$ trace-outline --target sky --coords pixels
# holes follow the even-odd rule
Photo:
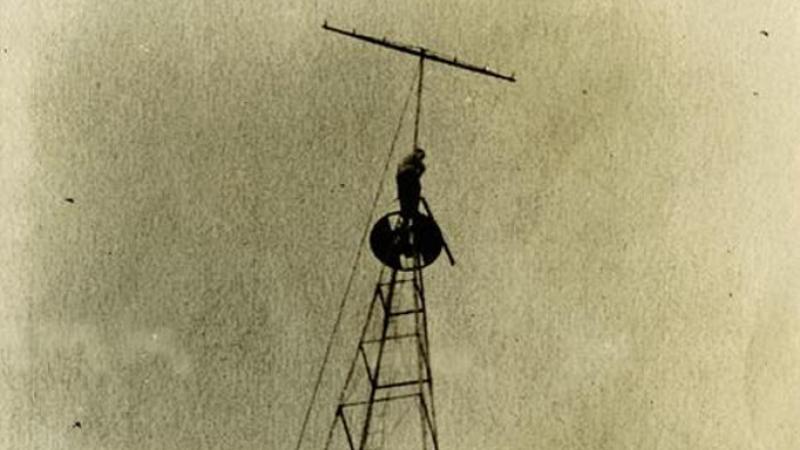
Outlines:
[[[0,449],[293,449],[377,187],[384,186],[377,212],[392,210],[393,179],[381,176],[394,131],[403,117],[394,162],[411,149],[411,114],[401,114],[417,66],[412,58],[322,31],[322,22],[415,44],[517,75],[513,84],[429,64],[422,108],[421,143],[428,153],[423,188],[458,262],[453,268],[440,261],[425,272],[441,449],[795,449],[800,447],[800,308],[798,110],[800,103],[800,6],[788,0],[730,2],[665,0],[417,1],[202,1],[3,0],[0,30],[0,143],[0,267]],[[321,448],[380,265],[366,252],[361,258],[302,448]]]

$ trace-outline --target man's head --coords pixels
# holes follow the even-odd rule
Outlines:
[[[413,153],[416,159],[421,160],[423,160],[425,157],[425,152],[422,148],[418,147],[414,149],[414,153]]]

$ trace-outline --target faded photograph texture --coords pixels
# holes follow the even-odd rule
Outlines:
[[[788,0],[725,2],[716,0],[366,1],[2,0],[0,6],[0,449],[294,449],[378,182],[385,183],[377,214],[393,208],[394,176],[379,177],[417,68],[414,58],[322,31],[322,21],[428,47],[517,75],[512,84],[433,64],[427,67],[420,139],[426,153],[423,188],[459,264],[439,262],[425,272],[440,449],[659,449],[792,450],[800,448],[800,215],[800,3]],[[368,251],[362,256],[301,448],[321,449],[380,264]],[[413,148],[407,113],[392,166]]]

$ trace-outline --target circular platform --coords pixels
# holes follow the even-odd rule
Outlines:
[[[430,216],[420,214],[409,220],[402,216],[398,210],[385,215],[375,223],[370,234],[370,246],[377,259],[390,268],[402,271],[410,271],[430,265],[437,259],[443,249],[443,239],[441,231],[438,225]]]

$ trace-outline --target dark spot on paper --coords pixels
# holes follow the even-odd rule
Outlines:
[[[95,81],[95,86],[98,90],[101,86],[101,83],[98,81],[96,83]]]
[[[339,186],[340,188],[344,188],[345,186],[345,184],[344,183],[340,183]]]
[[[75,203],[75,199],[70,197],[68,197],[64,199],[67,202],[73,204]]]
[[[757,91],[753,91],[752,95],[755,96],[759,96],[759,93]]]
[[[75,421],[72,426],[72,428],[75,428],[82,429],[82,425],[80,421]]]
[[[588,94],[588,90],[587,89],[583,89],[582,92],[583,95],[587,95]]]
[[[729,298],[733,298],[733,294],[732,292],[728,292],[730,293],[728,294]]]
[[[769,33],[765,30],[761,30],[760,33],[762,35],[766,37],[769,37]]]
[[[3,48],[3,53],[7,54],[8,53],[8,49],[7,48]]]

